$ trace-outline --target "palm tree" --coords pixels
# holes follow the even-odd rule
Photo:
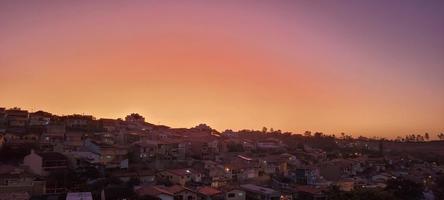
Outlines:
[[[439,134],[438,135],[439,140],[444,140],[444,133],[441,133]]]
[[[427,140],[431,139],[429,137],[429,133],[427,131],[424,135],[425,140],[429,141]]]
[[[266,133],[267,132],[267,128],[265,127],[263,127],[262,130],[263,133]]]

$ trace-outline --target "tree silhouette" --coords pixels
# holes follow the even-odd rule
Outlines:
[[[262,130],[263,133],[266,133],[268,129],[265,127],[263,127]]]
[[[442,175],[437,178],[436,183],[434,189],[434,194],[437,200],[438,199],[444,199],[444,175]]]
[[[387,181],[387,185],[386,190],[391,192],[398,198],[404,200],[418,200],[423,198],[423,185],[404,178],[399,178],[395,179],[391,179]]]
[[[439,139],[440,140],[444,140],[444,133],[441,133],[437,135]]]

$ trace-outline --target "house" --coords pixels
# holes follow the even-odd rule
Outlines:
[[[166,160],[185,160],[185,144],[178,140],[169,139],[171,140],[146,140],[134,143],[132,148],[137,156],[141,160],[147,161],[155,159]]]
[[[100,120],[99,118],[99,126],[104,130],[108,132],[112,132],[118,130],[118,129],[120,126],[120,120],[110,119],[101,118]]]
[[[216,187],[217,188],[226,185],[231,178],[228,175],[230,174],[226,170],[223,165],[220,164],[213,161],[207,160],[205,161],[204,162],[204,169],[206,177],[208,177],[212,187]]]
[[[214,160],[216,156],[220,153],[220,145],[218,140],[219,138],[215,136],[211,135],[206,135],[208,136],[198,137],[193,136],[193,137],[187,139],[186,146],[187,154],[188,156],[204,160]]]
[[[225,194],[225,200],[246,200],[246,195],[245,191],[239,188],[236,188],[228,187],[226,188],[222,188]]]
[[[66,128],[70,130],[87,130],[90,126],[91,125],[93,120],[94,120],[94,117],[90,115],[85,115],[73,114],[75,115],[71,115],[65,116],[63,117],[65,122]]]
[[[279,155],[269,155],[267,156],[258,158],[260,167],[260,172],[271,175],[275,174],[284,175],[284,176],[288,175],[287,159],[286,158]]]
[[[196,192],[190,189],[183,186],[176,185],[172,185],[174,186],[164,188],[171,193],[174,194],[174,200],[198,200],[199,194]]]
[[[0,200],[6,194],[17,193],[17,200],[19,195],[20,194],[25,193],[31,195],[39,195],[45,193],[45,181],[44,181],[20,168],[14,166],[8,165],[0,165]]]
[[[84,138],[85,133],[80,131],[67,131],[64,135],[64,143],[63,143],[65,151],[76,151],[81,147],[83,146],[84,142],[83,140]]]
[[[354,189],[355,185],[355,180],[351,178],[346,178],[339,180],[337,183],[337,185],[341,191],[346,191],[348,192]]]
[[[6,119],[6,123],[8,127],[25,127],[27,124],[28,120],[28,116],[29,114],[27,110],[22,110],[19,108],[13,108],[5,111]]]
[[[92,193],[90,192],[69,192],[68,194],[67,192],[66,200],[93,200],[92,195]]]
[[[385,159],[381,157],[377,158],[368,158],[367,161],[368,166],[374,169],[378,172],[384,172],[386,170],[386,166],[387,164]]]
[[[40,137],[39,143],[41,151],[54,151],[54,146],[58,144],[63,144],[63,143],[65,139],[65,125],[63,124],[48,124],[43,132]]]
[[[253,200],[279,200],[281,195],[280,192],[277,191],[270,188],[268,188],[252,184],[245,184],[240,186],[246,193],[246,199]]]
[[[119,135],[111,132],[96,132],[98,133],[94,133],[92,137],[97,141],[98,141],[105,144],[112,145],[116,144],[116,141],[115,141],[118,136]]]
[[[172,169],[170,170],[166,170],[161,172],[160,171],[158,175],[161,180],[166,180],[174,184],[178,184],[183,186],[187,183],[192,182],[201,182],[202,180],[202,175],[201,173],[191,169]]]
[[[13,144],[22,143],[20,142],[21,140],[21,135],[19,134],[7,132],[8,133],[4,133],[2,136],[3,139],[6,144]]]
[[[142,161],[149,161],[154,160],[157,158],[158,154],[158,143],[154,141],[147,140],[143,141],[135,142],[132,146],[131,151],[136,155],[137,159],[141,160]]]
[[[320,166],[320,175],[324,177],[326,179],[330,181],[337,181],[341,178],[344,177],[353,176],[360,172],[361,168],[362,167],[357,167],[359,163],[353,160],[343,159],[335,159],[330,161],[322,163]]]
[[[227,177],[231,179],[241,181],[258,177],[259,175],[258,161],[249,157],[240,155],[238,155],[238,156],[226,163],[224,166],[227,173]]]
[[[5,143],[11,146],[17,146],[19,147],[25,145],[33,144],[38,142],[39,140],[39,134],[35,133],[18,133],[6,132],[3,137],[4,137]]]
[[[36,111],[38,112],[30,113],[29,116],[29,126],[45,126],[49,124],[52,114],[47,112],[41,111]]]
[[[90,139],[86,139],[84,143],[84,146],[87,150],[100,156],[100,163],[104,165],[108,168],[114,168],[118,167],[123,168],[128,168],[128,149],[123,146],[115,145],[111,145],[98,142]]]
[[[287,161],[287,165],[289,165],[291,167],[298,167],[302,165],[302,164],[301,160],[297,159],[298,158],[294,155],[288,153],[284,153],[280,155],[280,157],[285,159]]]
[[[306,200],[327,200],[327,196],[325,193],[325,188],[314,186],[303,185],[301,186],[296,187],[297,194],[297,198],[295,199]]]
[[[143,186],[135,190],[135,193],[140,197],[150,197],[161,200],[174,200],[174,194],[170,192],[163,187],[159,186]]]
[[[317,167],[311,166],[313,167],[307,166],[305,167],[299,167],[295,169],[290,172],[290,178],[292,178],[297,184],[306,185],[312,185],[316,184],[316,183],[319,178],[319,171]]]
[[[69,165],[74,169],[81,169],[88,168],[88,167],[100,165],[101,163],[100,155],[87,151],[71,151],[67,152],[64,152],[64,154],[68,159],[70,164]]]
[[[41,136],[41,141],[39,141],[43,144],[50,144],[61,143],[64,141],[66,129],[64,124],[50,124],[46,126],[46,130]]]
[[[64,170],[68,168],[68,159],[62,154],[55,152],[47,152],[37,153],[33,150],[32,149],[30,154],[24,157],[24,162],[23,160],[24,165],[28,167],[32,173],[34,173],[38,175],[44,176],[48,175],[51,171],[62,170]]]
[[[197,189],[197,191],[199,194],[200,200],[224,200],[224,193],[221,191],[215,188],[207,186],[205,186]]]
[[[5,122],[6,113],[6,109],[2,107],[0,107],[0,127],[4,127],[3,126]]]
[[[273,138],[268,138],[264,140],[260,140],[256,142],[256,146],[258,149],[271,150],[278,150],[283,148],[284,146],[283,142],[277,139]]]
[[[283,176],[273,176],[271,185],[273,189],[276,189],[280,191],[284,191],[291,190],[293,188],[294,182],[293,180],[287,177]]]

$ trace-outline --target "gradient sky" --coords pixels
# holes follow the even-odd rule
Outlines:
[[[221,131],[225,129],[260,129],[264,126],[285,131],[301,132],[307,130],[335,133],[345,132],[356,135],[392,137],[412,133],[435,133],[444,131],[444,1],[401,0],[297,1],[93,1],[34,1],[0,0],[0,107],[19,106],[26,109],[41,109],[58,114],[84,113],[107,118],[123,117],[130,112],[140,112],[149,122],[178,127],[190,127],[200,123],[206,123]]]

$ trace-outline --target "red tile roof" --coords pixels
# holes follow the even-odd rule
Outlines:
[[[223,193],[219,190],[215,189],[216,188],[206,186],[206,187],[199,188],[198,191],[198,192],[207,196],[211,196]]]

